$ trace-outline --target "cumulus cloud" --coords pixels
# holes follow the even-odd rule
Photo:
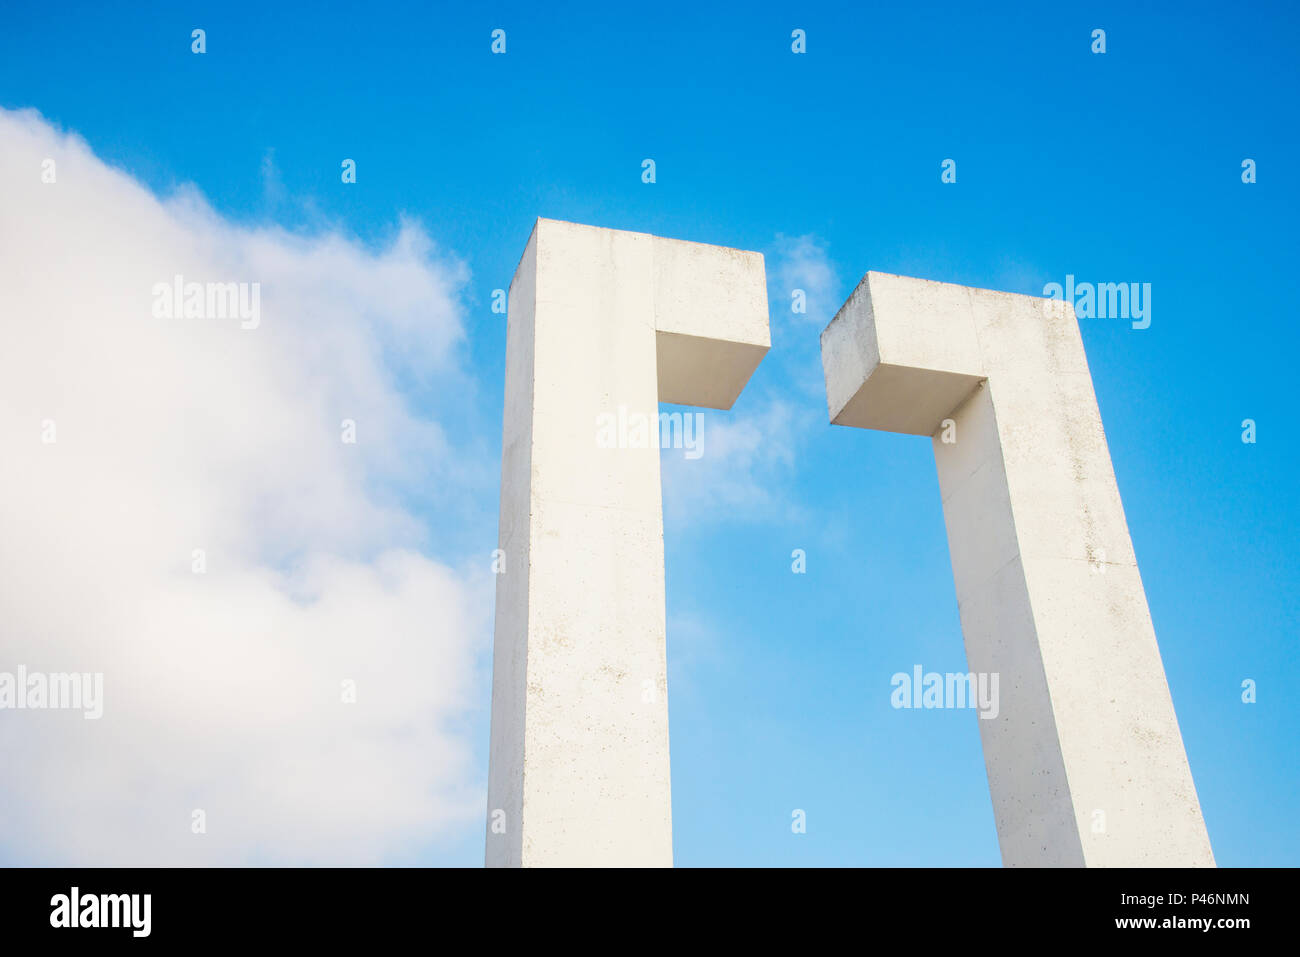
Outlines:
[[[231,224],[189,189],[163,200],[34,113],[0,111],[0,530],[0,671],[103,672],[103,718],[91,721],[72,711],[0,711],[0,860],[41,864],[379,863],[481,821],[484,784],[472,734],[482,710],[491,583],[452,566],[430,534],[429,491],[461,483],[473,468],[432,411],[428,396],[465,384],[458,357],[465,266],[436,249],[418,224],[404,223],[388,247],[374,251],[334,232],[307,237]],[[259,284],[259,320],[157,315],[161,287],[187,282]],[[205,814],[206,834],[193,832],[196,809]],[[344,703],[345,682],[354,682],[356,703]]]

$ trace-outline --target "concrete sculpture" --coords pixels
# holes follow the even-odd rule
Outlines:
[[[999,717],[979,724],[1004,865],[1055,866],[1212,866],[1214,861],[1179,731],[1104,434],[1076,318],[1065,302],[869,272],[822,334],[821,344],[830,418],[834,424],[932,437],[969,670],[1001,675]]]
[[[765,275],[761,254],[539,218],[509,290],[499,549],[503,563],[497,584],[486,862],[489,866],[672,865],[665,637],[665,597],[659,441],[607,448],[596,439],[598,419],[626,408],[656,421],[659,401],[729,409],[769,347]]]

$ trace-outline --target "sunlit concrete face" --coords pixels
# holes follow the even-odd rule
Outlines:
[[[486,861],[489,866],[670,866],[672,858],[665,631],[664,553],[658,440],[636,447],[608,447],[597,440],[599,418],[624,409],[653,416],[660,401],[730,409],[769,346],[764,263],[757,253],[539,218],[524,251],[509,292],[499,549],[505,562],[497,583]]]
[[[821,335],[830,420],[836,424],[932,437],[969,669],[1001,676],[998,717],[979,721],[1003,863],[1018,866],[1213,866],[1214,862],[1162,665],[1073,309],[1068,303],[870,272]]]

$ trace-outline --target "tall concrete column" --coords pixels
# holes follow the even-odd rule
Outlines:
[[[670,866],[672,858],[665,640],[665,600],[658,402],[729,409],[769,346],[764,264],[761,254],[539,218],[530,237],[509,291],[499,548],[505,559],[497,584],[486,861],[489,866]],[[613,444],[597,440],[602,415],[632,424]],[[638,441],[637,416],[653,421],[648,441]]]
[[[999,714],[979,723],[1003,862],[1010,866],[1212,866],[1214,861],[1169,693],[1072,305],[1062,302],[869,272],[821,336],[830,419],[836,424],[932,437],[967,658],[970,671],[1000,674]]]

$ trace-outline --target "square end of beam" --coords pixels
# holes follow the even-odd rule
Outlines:
[[[831,423],[907,434],[932,435],[943,420],[985,377],[970,299],[966,287],[869,271],[821,335],[821,349]]]

